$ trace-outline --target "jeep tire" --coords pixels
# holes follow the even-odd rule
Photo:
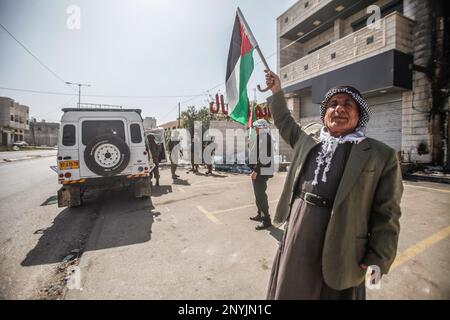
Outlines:
[[[94,138],[88,143],[84,152],[84,160],[87,166],[92,172],[101,176],[108,177],[116,175],[123,171],[127,166],[130,160],[130,149],[122,139],[112,135],[102,136]]]

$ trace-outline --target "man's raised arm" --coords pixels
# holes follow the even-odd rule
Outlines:
[[[286,102],[283,91],[281,89],[281,83],[279,77],[274,73],[270,71],[266,70],[266,82],[267,86],[271,89],[273,96],[268,99],[268,103],[271,111],[275,126],[277,127],[282,138],[293,148],[300,136],[302,131],[300,125],[296,122],[291,113],[287,107]]]

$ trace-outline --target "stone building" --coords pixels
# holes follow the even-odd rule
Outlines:
[[[319,121],[319,104],[329,88],[338,85],[351,85],[360,90],[367,99],[372,109],[373,114],[367,130],[367,135],[382,141],[397,150],[403,162],[432,163],[442,165],[448,164],[448,92],[449,87],[448,64],[445,59],[448,54],[448,17],[443,11],[443,1],[397,0],[362,0],[357,2],[348,0],[300,0],[277,19],[277,38],[278,52],[277,71],[280,76],[289,107],[295,119],[302,125],[312,121]]]
[[[14,142],[19,141],[23,141],[25,136],[26,131],[29,130],[29,106],[22,105],[10,98],[6,97],[0,97],[0,145],[5,146],[10,146]]]
[[[56,123],[47,122],[43,119],[41,122],[37,122],[33,117],[30,123],[30,129],[25,136],[25,140],[28,144],[38,146],[56,146],[58,143],[58,135],[60,124]]]

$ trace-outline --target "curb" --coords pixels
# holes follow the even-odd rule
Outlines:
[[[417,182],[419,181],[432,182],[446,184],[450,184],[450,179],[448,178],[432,176],[417,175],[411,174],[405,174],[403,178],[405,180]]]
[[[27,156],[22,158],[12,159],[0,159],[0,163],[8,163],[20,161],[29,160],[40,158],[55,157],[57,156],[55,155],[38,155],[36,156]]]

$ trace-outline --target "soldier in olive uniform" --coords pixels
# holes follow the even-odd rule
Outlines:
[[[253,126],[256,130],[257,136],[252,152],[256,152],[256,164],[252,166],[253,171],[251,175],[254,192],[258,211],[256,216],[250,218],[250,220],[261,222],[254,228],[258,230],[266,229],[272,225],[270,218],[268,200],[266,192],[268,179],[273,177],[272,159],[273,155],[272,144],[272,140],[269,131],[269,126],[266,120],[262,119],[256,120]],[[264,148],[264,143],[266,143],[266,148]]]
[[[159,171],[159,162],[160,154],[162,150],[162,146],[155,141],[155,136],[151,134],[150,133],[147,137],[149,144],[150,153],[152,158],[153,163],[155,164],[155,167],[150,174],[150,178],[152,179],[154,175],[156,181],[156,186],[159,186],[159,180],[160,176]]]

